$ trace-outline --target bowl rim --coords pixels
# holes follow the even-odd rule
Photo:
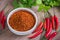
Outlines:
[[[17,8],[13,10],[12,10],[7,17],[7,23],[9,30],[13,33],[17,35],[25,35],[30,34],[34,31],[37,26],[38,20],[37,21],[37,16],[31,9],[25,8]],[[9,24],[9,19],[11,16],[12,15],[16,12],[20,10],[25,10],[29,12],[31,12],[31,14],[35,17],[35,21],[36,19],[34,26],[29,30],[25,31],[21,32],[23,31],[18,31],[12,28]]]

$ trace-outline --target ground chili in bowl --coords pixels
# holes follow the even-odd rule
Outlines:
[[[8,18],[7,16],[7,21],[8,27],[12,33],[13,32],[14,34],[21,35],[26,35],[32,33],[35,29],[37,25],[37,17],[35,13],[31,10],[27,8],[18,8],[16,9],[15,9],[9,13]]]
[[[9,22],[10,26],[14,29],[18,31],[25,31],[29,30],[33,27],[35,23],[35,19],[33,15],[29,12],[24,10],[20,10],[16,12],[10,17]]]

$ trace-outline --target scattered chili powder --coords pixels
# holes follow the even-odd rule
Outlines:
[[[21,10],[16,12],[10,17],[9,22],[10,26],[14,29],[18,31],[25,31],[29,30],[33,27],[35,23],[35,19],[33,15],[29,12],[24,10]]]

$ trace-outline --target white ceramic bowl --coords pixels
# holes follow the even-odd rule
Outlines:
[[[7,18],[7,23],[9,30],[13,33],[17,35],[26,35],[30,34],[34,31],[37,26],[37,21],[38,23],[37,19],[37,15],[31,10],[27,8],[19,8],[12,10],[9,14]],[[33,28],[27,31],[25,31],[23,32],[14,30],[9,24],[9,19],[11,16],[12,15],[14,14],[12,13],[19,11],[20,10],[25,10],[29,12],[31,12],[32,16],[33,14],[36,20],[35,24]]]

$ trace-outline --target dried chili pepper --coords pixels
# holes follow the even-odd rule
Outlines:
[[[55,29],[55,27],[54,24],[55,26],[54,16],[51,15],[49,11],[47,11],[50,17],[50,19],[52,23],[52,28]]]
[[[59,24],[60,26],[60,21]]]
[[[2,29],[6,28],[5,27],[6,16],[3,16],[1,21]]]
[[[35,38],[40,35],[43,31],[42,29],[28,36],[27,37],[31,39],[34,38]]]
[[[44,26],[45,31],[46,29],[46,19],[44,22],[43,28]]]
[[[4,17],[4,12],[3,9],[0,13],[0,23],[2,19],[3,15]]]
[[[54,16],[51,17],[52,24],[52,28],[55,29],[55,28],[54,24],[55,26]]]
[[[58,28],[58,19],[56,15],[54,15],[55,25],[55,30],[59,29]]]
[[[3,9],[0,13],[0,22],[2,26],[2,30],[3,29],[5,28],[5,24],[6,18],[4,15],[4,11]]]
[[[57,32],[55,32],[51,34],[48,40],[52,40],[57,34]]]
[[[47,32],[49,30],[49,26],[50,20],[49,18],[45,18],[46,22],[46,26]]]
[[[49,39],[47,40],[51,40],[53,39]]]
[[[35,29],[33,33],[39,31],[43,26],[43,22],[40,22],[40,23],[36,29]]]
[[[45,37],[48,38],[50,33],[51,33],[52,29],[52,23],[50,21],[49,29],[50,30],[46,31]]]

